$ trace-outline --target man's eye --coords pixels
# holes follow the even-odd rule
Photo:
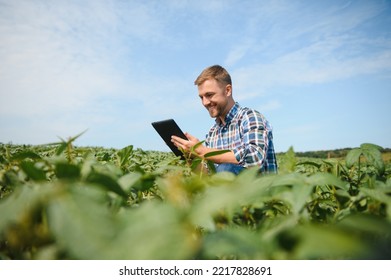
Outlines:
[[[208,93],[202,96],[199,96],[201,100],[205,98],[207,99],[211,99],[212,98],[214,94],[212,93]]]

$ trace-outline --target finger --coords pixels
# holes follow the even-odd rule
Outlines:
[[[177,145],[179,144],[175,136],[171,136],[171,141],[175,146],[179,146]]]
[[[172,142],[181,143],[184,141],[183,139],[177,136],[173,135],[172,137],[171,135],[171,140]]]
[[[199,142],[199,140],[197,138],[186,132],[185,135],[190,141],[195,142]]]
[[[183,149],[185,148],[185,142],[186,142],[188,141],[176,136],[172,136],[171,139],[171,141],[174,145]]]

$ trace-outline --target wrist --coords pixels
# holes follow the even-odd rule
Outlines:
[[[204,157],[204,155],[208,152],[208,148],[203,145],[201,145],[195,149],[196,154],[200,157]]]

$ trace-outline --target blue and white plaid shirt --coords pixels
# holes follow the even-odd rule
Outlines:
[[[205,145],[211,148],[232,150],[236,158],[241,166],[246,167],[259,166],[261,173],[277,173],[277,163],[273,143],[272,127],[262,114],[256,111],[245,107],[242,107],[236,102],[225,118],[225,126],[217,118],[216,122],[211,128],[206,136]]]

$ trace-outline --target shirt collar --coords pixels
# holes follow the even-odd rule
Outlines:
[[[232,107],[228,113],[225,117],[225,123],[227,124],[231,122],[234,117],[237,113],[239,109],[240,106],[239,103],[235,102],[235,103]],[[222,124],[219,118],[217,118],[216,121],[217,124],[222,125]]]

